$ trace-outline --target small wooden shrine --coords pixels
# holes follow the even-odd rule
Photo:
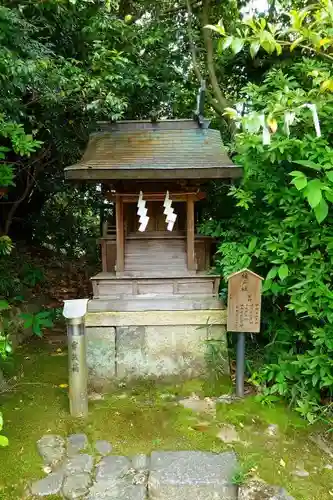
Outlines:
[[[95,382],[115,376],[172,374],[195,369],[196,361],[194,353],[200,352],[198,365],[202,365],[202,349],[197,345],[204,334],[195,332],[212,318],[214,328],[225,324],[224,307],[218,299],[220,277],[210,273],[213,239],[197,234],[197,207],[205,197],[204,187],[209,180],[234,178],[241,176],[241,169],[235,166],[224,151],[219,131],[210,129],[206,120],[167,120],[154,123],[147,121],[125,121],[109,124],[101,123],[101,130],[91,136],[82,161],[65,169],[66,180],[101,182],[104,199],[113,204],[112,216],[104,222],[101,240],[102,272],[92,278],[94,299],[89,303],[87,322],[88,347],[90,370]]]

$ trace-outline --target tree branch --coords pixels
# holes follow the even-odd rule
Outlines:
[[[194,72],[195,72],[200,85],[203,79],[197,58],[197,52],[195,44],[193,35],[192,22],[192,12],[190,0],[186,0],[188,16],[187,19],[189,40]],[[207,99],[210,104],[217,114],[222,115],[225,108],[221,106],[218,101],[216,101],[209,91],[210,90],[206,89],[206,93]]]
[[[190,0],[186,0],[188,16],[187,15],[188,33],[191,53],[194,71],[200,83],[203,79],[201,73],[198,63],[196,53],[196,48],[193,35],[192,26],[192,12],[191,7]]]
[[[211,35],[211,31],[205,28],[209,23],[209,16],[210,0],[203,0],[202,19],[202,27],[204,43],[205,43],[207,63],[207,68],[213,93],[218,103],[219,107],[223,110],[227,107],[230,107],[230,103],[225,97],[222,92],[218,82],[215,70],[214,57],[214,50]]]
[[[330,55],[324,52],[319,52],[315,49],[312,47],[301,44],[297,45],[297,47],[298,48],[300,48],[312,52],[318,56],[331,62],[333,62],[333,56]],[[293,42],[277,40],[281,46],[291,46]]]
[[[13,218],[14,215],[18,207],[22,201],[26,198],[30,191],[34,183],[34,176],[32,175],[27,175],[26,180],[26,185],[24,190],[20,198],[15,201],[12,205],[7,215],[6,221],[4,227],[4,234],[7,235],[9,231]]]

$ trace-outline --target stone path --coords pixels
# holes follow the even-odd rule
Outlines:
[[[186,499],[201,500],[292,500],[285,490],[254,481],[247,485],[239,487],[233,483],[233,478],[238,466],[236,455],[232,451],[218,454],[199,451],[153,452],[150,457],[143,454],[130,457],[111,455],[112,445],[107,441],[96,441],[91,447],[85,434],[73,434],[66,439],[55,435],[45,435],[37,443],[38,450],[43,460],[46,477],[31,484],[27,492],[27,497],[36,499],[53,495],[69,500],[79,499],[92,500],[182,500]],[[86,451],[91,450],[92,455]]]

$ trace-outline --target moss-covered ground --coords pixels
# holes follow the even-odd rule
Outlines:
[[[8,373],[15,374],[14,389],[10,392],[0,395],[0,407],[3,412],[5,423],[4,432],[10,440],[10,447],[0,449],[0,500],[17,500],[22,498],[24,487],[30,481],[43,476],[42,464],[36,450],[36,442],[44,433],[58,433],[64,436],[74,432],[85,432],[90,439],[108,439],[113,445],[113,453],[120,454],[148,453],[155,449],[166,450],[208,450],[217,452],[234,448],[244,469],[240,474],[239,481],[248,472],[270,483],[282,485],[298,500],[323,500],[333,498],[333,471],[325,468],[331,460],[309,440],[310,434],[323,429],[311,427],[296,414],[282,406],[264,407],[251,396],[238,403],[217,405],[217,419],[207,415],[196,415],[180,406],[174,401],[174,396],[188,396],[194,393],[201,396],[213,396],[232,391],[228,381],[216,382],[196,380],[167,385],[151,382],[139,383],[130,387],[118,387],[103,399],[90,402],[90,415],[86,421],[76,421],[69,417],[67,388],[62,386],[67,384],[67,360],[66,353],[42,344],[21,348],[15,356],[15,365],[8,368]],[[227,446],[216,437],[219,426],[225,423],[234,424],[242,440]],[[295,477],[292,473],[300,462],[310,474],[308,478]],[[278,424],[280,433],[275,437],[268,437],[265,432],[269,424]]]

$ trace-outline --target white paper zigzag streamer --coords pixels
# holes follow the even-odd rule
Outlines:
[[[172,203],[172,202],[169,197],[169,191],[167,191],[163,205],[164,207],[164,212],[162,212],[166,215],[167,229],[168,231],[172,231],[176,220],[178,216],[174,213],[174,209],[171,207]]]
[[[145,207],[146,203],[143,199],[143,195],[142,191],[140,191],[139,198],[137,205],[138,209],[137,212],[138,217],[139,215],[139,224],[140,222],[139,231],[143,233],[146,229],[149,221],[149,217],[147,217],[148,209]]]

